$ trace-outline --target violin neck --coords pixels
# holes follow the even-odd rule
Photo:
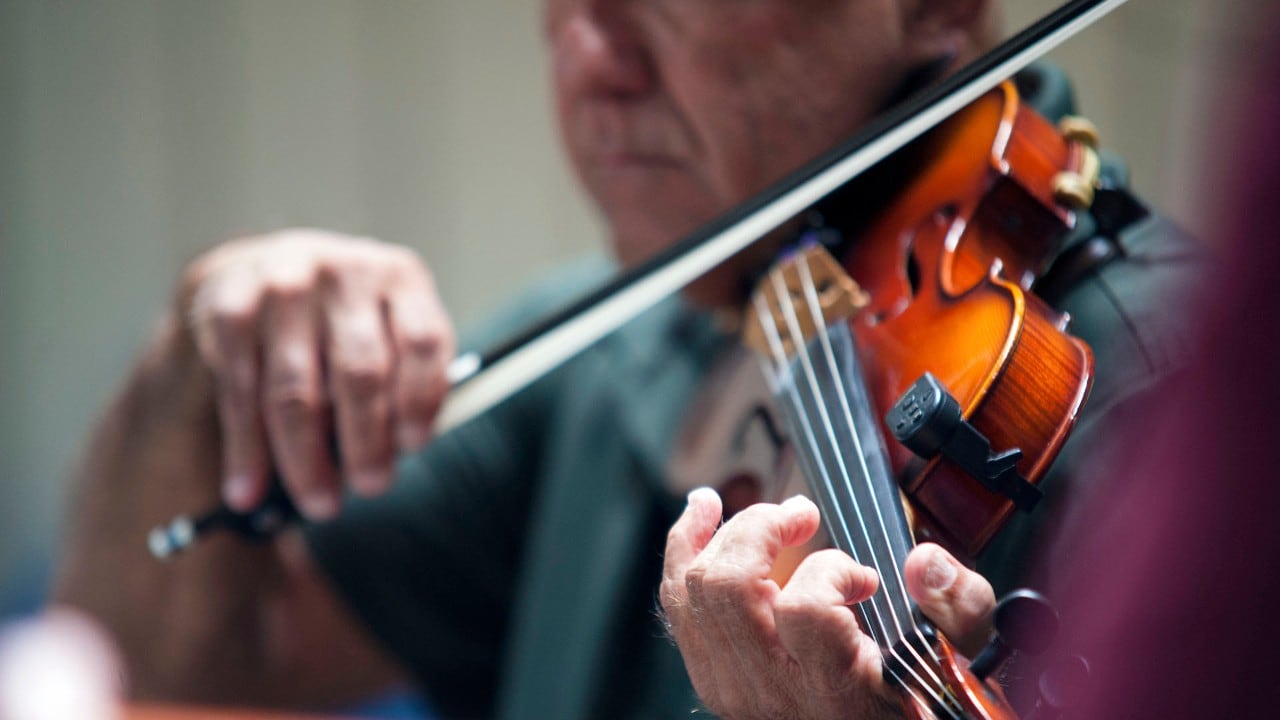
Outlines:
[[[870,397],[867,392],[850,328],[846,322],[838,322],[809,342],[784,365],[771,371],[775,394],[812,495],[819,506],[827,532],[834,545],[879,574],[880,584],[874,596],[856,608],[863,627],[886,653],[905,639],[915,640],[918,630],[914,605],[906,593],[901,568],[913,543]]]
[[[942,675],[936,635],[907,593],[901,570],[913,541],[861,370],[849,323],[838,322],[816,337],[786,363],[777,365],[769,376],[808,484],[821,510],[827,532],[835,545],[860,563],[876,570],[881,581],[873,596],[855,607],[861,626],[878,644],[883,654],[886,679],[900,688],[910,706],[928,712],[920,717],[957,718],[968,717]]]

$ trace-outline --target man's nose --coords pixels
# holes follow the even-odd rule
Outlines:
[[[653,65],[640,24],[635,16],[636,4],[627,0],[562,0],[563,4],[550,29],[556,81],[562,90],[613,97],[641,95],[651,90],[655,82]]]

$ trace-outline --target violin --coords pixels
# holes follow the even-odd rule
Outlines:
[[[924,718],[1012,718],[998,686],[966,670],[947,641],[928,626],[908,596],[900,573],[914,538],[938,541],[961,557],[974,557],[1016,509],[1031,510],[1040,496],[1036,485],[1060,450],[1089,392],[1093,360],[1088,346],[1065,332],[1068,321],[1029,291],[1075,222],[1074,212],[1090,199],[1075,192],[1096,182],[1095,133],[1074,120],[1060,131],[1020,103],[1012,83],[1004,83],[930,133],[921,143],[928,161],[837,261],[811,232],[757,284],[743,341],[756,352],[811,493],[820,508],[829,540],[882,578],[875,596],[856,607],[861,626],[883,649],[886,677],[901,690],[910,716]],[[902,442],[885,443],[883,429]]]

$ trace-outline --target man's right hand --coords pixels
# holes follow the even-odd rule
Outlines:
[[[376,242],[310,230],[294,230],[228,242],[194,261],[182,275],[175,302],[121,390],[96,427],[80,464],[69,525],[51,599],[89,613],[115,637],[127,664],[131,696],[148,700],[298,707],[350,703],[405,677],[335,593],[298,533],[284,533],[273,543],[245,543],[231,536],[213,538],[196,551],[167,563],[156,562],[142,547],[148,529],[178,511],[200,509],[218,491],[237,509],[250,509],[263,499],[274,469],[307,517],[320,520],[337,513],[344,482],[357,493],[375,493],[389,486],[395,452],[415,448],[430,440],[434,415],[447,389],[446,368],[454,349],[453,332],[423,263],[410,251]],[[332,452],[335,442],[342,452],[338,467]]]
[[[419,448],[431,439],[434,417],[449,387],[445,372],[455,350],[454,332],[428,271],[417,255],[401,247],[314,230],[291,230],[224,243],[193,262],[183,275],[176,305],[199,357],[213,375],[222,435],[222,496],[232,509],[249,510],[262,502],[274,467],[300,511],[311,520],[326,520],[338,513],[343,483],[359,494],[377,494],[389,488],[396,453]],[[333,442],[341,449],[340,467],[334,465]]]

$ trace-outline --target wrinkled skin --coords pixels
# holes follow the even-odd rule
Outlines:
[[[971,28],[985,21],[975,3],[927,0],[546,0],[546,32],[553,57],[556,103],[563,140],[582,183],[608,221],[617,255],[628,264],[644,259],[705,222],[753,195],[855,130],[881,108],[908,70],[941,57],[964,57],[972,51]],[[772,251],[766,245],[695,287],[698,300],[714,303],[736,302],[742,270]]]
[[[300,229],[227,243],[202,257],[188,269],[178,294],[193,342],[204,363],[217,376],[216,398],[222,430],[224,498],[233,509],[252,509],[264,498],[273,457],[300,512],[317,521],[332,518],[339,510],[343,477],[354,492],[375,496],[390,487],[395,453],[418,449],[430,440],[434,416],[448,387],[444,372],[454,350],[453,330],[425,266],[413,253],[384,243]],[[329,436],[339,437],[343,467],[334,467]]]
[[[806,544],[819,528],[817,506],[802,496],[777,505],[761,503],[739,512],[720,527],[722,507],[716,492],[705,488],[691,492],[686,510],[669,533],[660,598],[672,634],[684,658],[696,691],[709,709],[724,718],[861,718],[896,717],[900,711],[899,699],[883,678],[881,654],[875,642],[860,630],[849,606],[869,598],[880,584],[876,573],[834,548],[809,554],[782,588],[769,575],[781,549]],[[984,642],[994,598],[990,584],[935,545],[922,545],[907,558],[903,572],[905,585],[927,616],[964,651],[975,652]]]

